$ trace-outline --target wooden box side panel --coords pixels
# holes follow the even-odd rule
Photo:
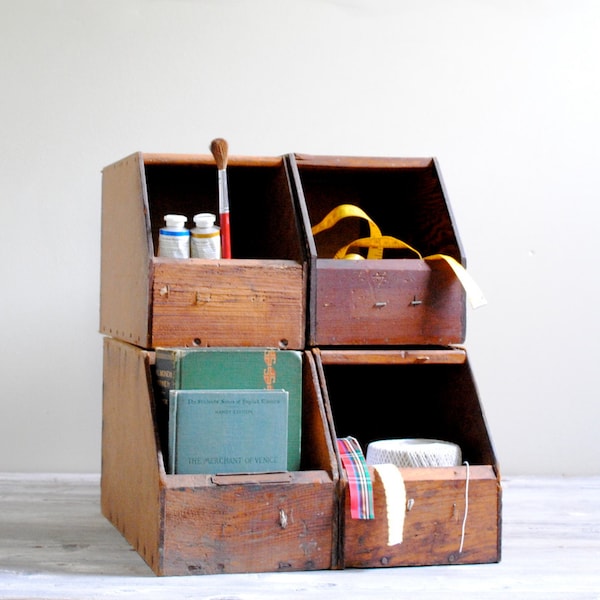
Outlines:
[[[258,346],[303,349],[305,324],[305,269],[302,264],[291,261],[238,260],[218,261],[201,260],[177,261],[166,259],[155,259],[153,290],[152,346]]]
[[[305,352],[303,364],[303,432],[301,446],[301,470],[324,470],[334,482],[339,482],[339,472],[335,449],[330,430],[330,420],[326,411],[322,395],[318,370],[311,352]]]
[[[453,390],[452,399],[445,415],[446,421],[450,424],[449,435],[459,439],[463,453],[463,460],[470,460],[471,464],[492,465],[499,480],[500,476],[500,470],[489,428],[473,372],[467,355],[464,365],[455,369],[449,377],[447,385]]]
[[[323,472],[297,472],[290,483],[282,484],[230,485],[169,489],[165,497],[166,502],[163,575],[266,572],[331,569],[333,553],[332,525],[336,519],[334,484]]]
[[[389,507],[382,479],[375,468],[369,467],[372,476],[375,520],[351,519],[348,497],[345,503],[344,567],[384,567],[422,565],[490,563],[500,561],[500,487],[493,469],[488,466],[474,466],[469,468],[468,495],[467,494],[467,467],[428,469],[401,469],[406,488],[406,505]],[[402,542],[389,544],[390,536],[388,510],[402,511],[404,520]]]
[[[156,573],[160,568],[161,518],[158,448],[152,409],[150,382],[149,357],[148,353],[128,344],[105,337],[104,347],[101,507],[103,515],[118,529]]]
[[[149,299],[150,281],[150,257],[153,251],[149,244],[149,223],[141,154],[135,154],[103,169],[102,179],[101,271],[100,314],[100,332],[141,346],[148,347],[148,331],[150,315]]]
[[[446,263],[439,261],[429,263],[416,259],[352,261],[328,259],[317,259],[316,293],[314,300],[315,323],[310,342],[317,346],[338,345],[403,345],[407,344],[444,345],[462,343],[466,330],[466,310],[465,293],[460,283]]]

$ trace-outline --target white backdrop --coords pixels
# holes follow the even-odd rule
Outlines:
[[[61,0],[0,0],[0,194],[2,226],[0,237],[0,471],[99,471],[100,463],[101,399],[101,337],[98,331],[101,168],[134,151],[207,153],[211,138],[227,137],[232,154],[276,155],[291,151],[327,154],[407,156],[437,156],[472,274],[484,289],[489,305],[468,313],[467,346],[503,474],[600,474],[600,453],[597,448],[600,411],[597,373],[600,363],[598,303],[600,288],[595,250],[599,223],[600,53],[600,4],[595,0],[303,0]]]

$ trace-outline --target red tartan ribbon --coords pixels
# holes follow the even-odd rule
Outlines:
[[[372,483],[366,462],[358,441],[354,437],[337,438],[337,445],[343,466],[347,474],[349,487],[351,515],[353,519],[374,519]]]

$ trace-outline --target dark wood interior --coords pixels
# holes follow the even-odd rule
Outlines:
[[[369,443],[380,439],[403,438],[433,438],[456,443],[461,447],[463,458],[472,464],[495,465],[495,460],[468,363],[460,364],[369,364],[327,365],[323,366],[336,437],[353,436],[358,440],[365,454]]]
[[[289,181],[282,159],[260,166],[235,163],[227,167],[227,177],[229,194],[232,250],[233,257],[248,259],[286,259],[302,262],[302,245],[294,210]],[[170,213],[185,214],[188,218],[187,228],[193,228],[193,216],[200,212],[210,212],[216,215],[218,225],[219,213],[216,165],[199,163],[164,163],[146,162],[145,171],[151,229],[154,248],[158,248],[158,231],[164,224],[164,215]]]

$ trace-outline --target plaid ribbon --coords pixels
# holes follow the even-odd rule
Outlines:
[[[374,519],[373,500],[373,492],[372,483],[365,459],[358,442],[355,438],[351,437],[337,438],[337,445],[341,458],[342,464],[347,474],[349,487],[351,515],[353,519]]]

